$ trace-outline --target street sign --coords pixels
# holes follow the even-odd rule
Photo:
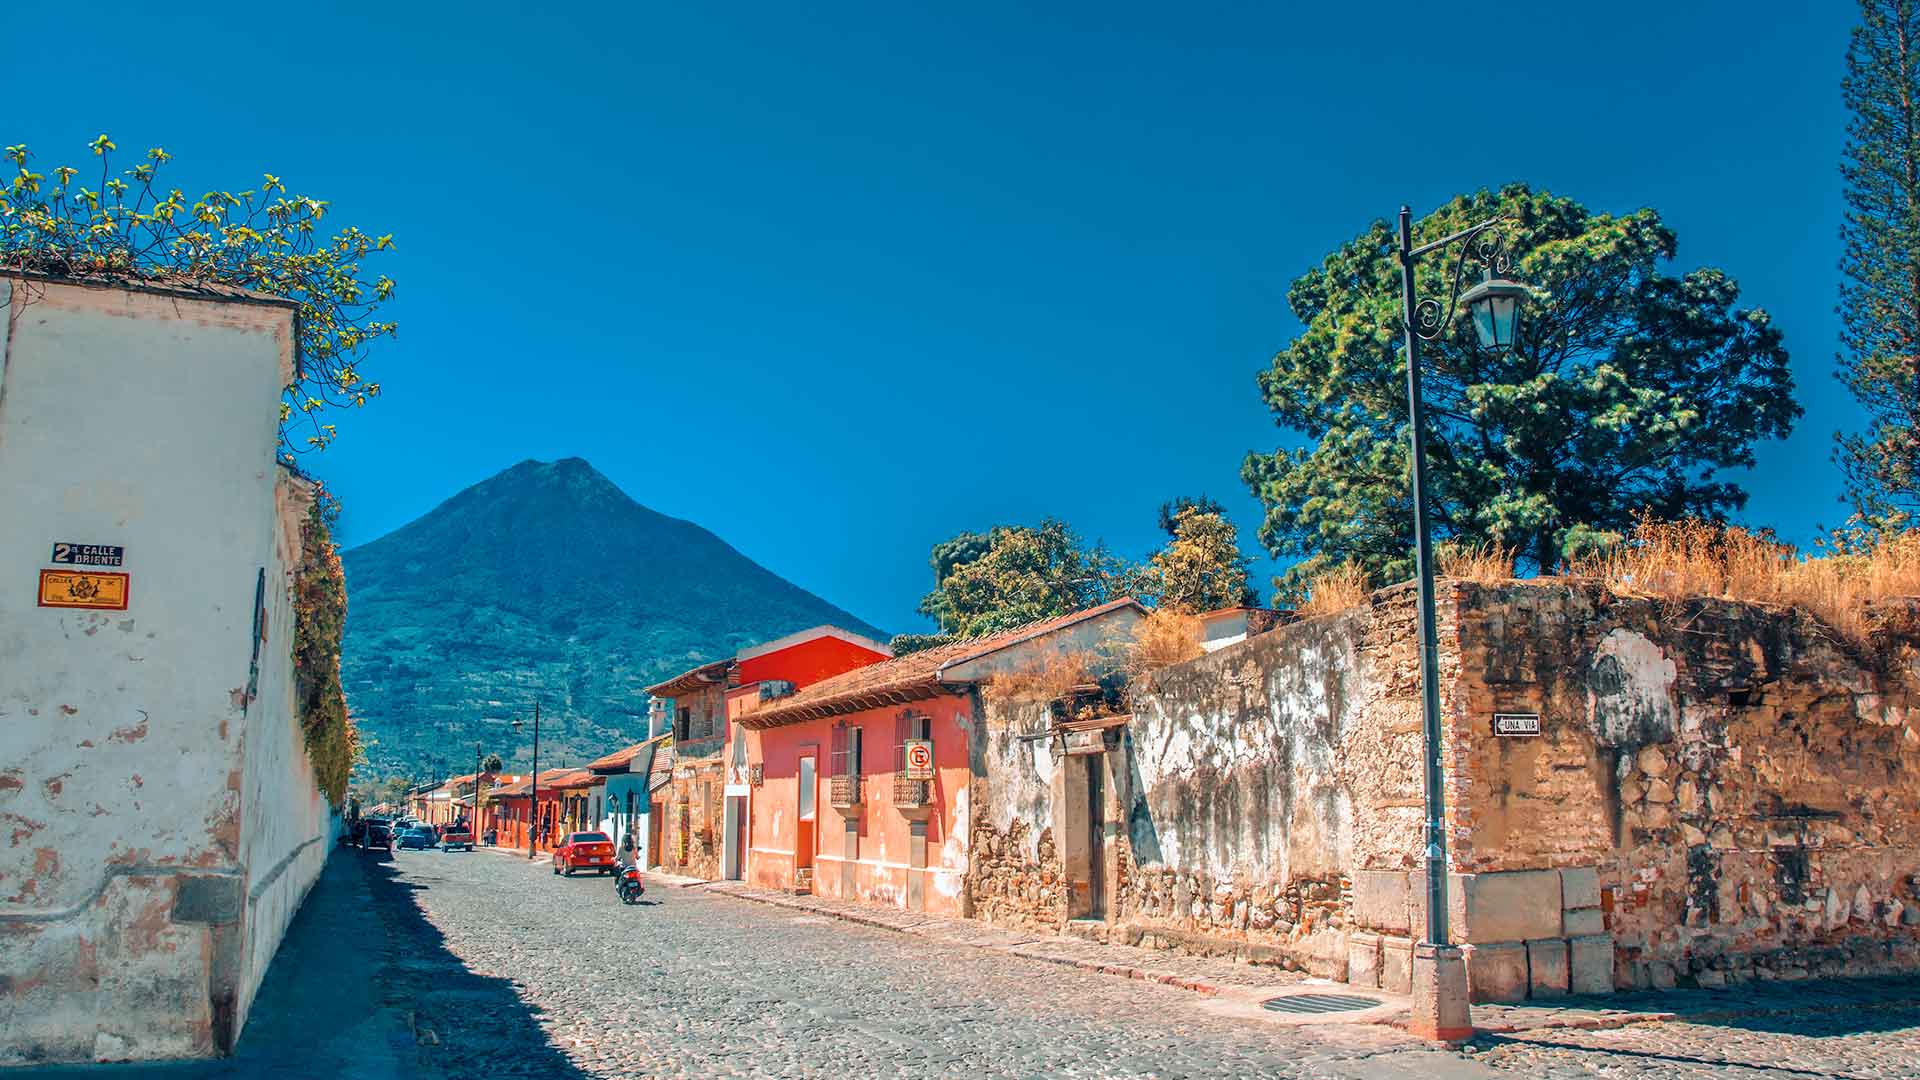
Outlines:
[[[933,778],[933,743],[929,740],[906,740],[905,745],[906,778],[910,780],[928,780]]]
[[[124,564],[124,548],[119,546],[81,544],[69,542],[57,542],[53,544],[50,561],[57,564],[119,567]]]
[[[1522,736],[1537,736],[1541,734],[1540,718],[1536,713],[1502,713],[1494,715],[1494,735],[1499,736],[1517,737]]]
[[[113,610],[127,610],[131,578],[126,573],[44,570],[40,571],[38,605],[44,607]]]

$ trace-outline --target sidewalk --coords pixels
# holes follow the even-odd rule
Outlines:
[[[1313,1018],[1318,1023],[1386,1023],[1398,1026],[1405,1014],[1406,999],[1371,989],[1360,990],[1276,968],[1190,956],[1176,952],[1099,944],[1077,938],[1010,931],[970,920],[929,915],[811,895],[794,895],[729,881],[712,882],[649,871],[649,876],[675,887],[694,888],[790,910],[1116,976],[1161,983],[1201,993],[1245,999],[1311,990],[1360,993],[1385,1000],[1396,1008],[1355,1014],[1326,1014]],[[1664,1022],[1716,1024],[1739,1020],[1920,1007],[1920,978],[1895,976],[1864,979],[1757,983],[1719,989],[1646,991],[1537,1000],[1521,1004],[1480,1004],[1473,1007],[1475,1027],[1482,1037],[1561,1029],[1594,1030]]]
[[[1097,943],[1078,938],[1006,930],[972,920],[923,914],[812,895],[795,895],[748,886],[736,881],[707,882],[648,872],[676,887],[702,887],[707,891],[751,901],[913,935],[948,944],[980,948],[1121,977],[1161,983],[1209,995],[1255,989],[1286,993],[1303,985],[1326,986],[1338,985],[1277,968],[1183,955],[1175,952]],[[1371,996],[1395,997],[1375,992]]]

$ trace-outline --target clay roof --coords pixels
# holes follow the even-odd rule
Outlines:
[[[956,691],[960,688],[943,677],[947,668],[1126,607],[1146,610],[1130,597],[1060,616],[1030,623],[1003,632],[949,643],[862,667],[815,683],[794,694],[766,702],[743,713],[738,720],[746,729],[761,730],[819,717],[914,701]]]
[[[734,662],[732,656],[697,666],[647,688],[647,692],[654,697],[670,697],[680,693],[726,683],[726,677]]]
[[[588,763],[584,768],[599,774],[610,774],[630,771],[633,761],[650,746],[661,742],[670,737],[668,733],[663,733],[619,750]]]
[[[604,783],[605,778],[583,768],[576,768],[562,771],[561,775],[548,782],[543,782],[542,787],[550,787],[556,790],[577,790]]]
[[[490,794],[497,798],[523,797],[528,795],[531,782],[531,778],[492,789]],[[544,770],[538,775],[539,785],[543,790],[553,788],[559,780],[579,770],[568,768]]]

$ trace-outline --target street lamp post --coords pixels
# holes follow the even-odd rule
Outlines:
[[[1428,513],[1425,450],[1425,414],[1421,386],[1419,342],[1436,339],[1449,328],[1461,302],[1465,300],[1483,347],[1500,351],[1512,349],[1519,302],[1526,294],[1525,286],[1493,276],[1507,270],[1510,257],[1494,218],[1418,247],[1412,245],[1410,208],[1402,206],[1398,219],[1398,253],[1401,266],[1411,453],[1411,491],[1414,513],[1424,740],[1426,929],[1414,956],[1412,1031],[1432,1039],[1457,1042],[1473,1035],[1464,955],[1449,939],[1447,908],[1447,847],[1439,695],[1435,589]],[[1434,299],[1416,299],[1415,268],[1421,256],[1462,243],[1452,278],[1452,292],[1445,305]],[[1463,295],[1460,287],[1470,257],[1482,264],[1486,278]]]
[[[532,763],[529,793],[530,792],[527,849],[527,856],[530,860],[534,857],[535,839],[535,831],[538,819],[538,771],[539,721],[540,714],[539,701],[535,699],[532,724]],[[515,720],[512,723],[517,732],[523,725],[523,721]]]

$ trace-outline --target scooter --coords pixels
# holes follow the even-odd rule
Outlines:
[[[623,903],[631,905],[636,904],[645,893],[645,889],[641,874],[637,866],[630,865],[621,868],[615,876],[616,894]]]

